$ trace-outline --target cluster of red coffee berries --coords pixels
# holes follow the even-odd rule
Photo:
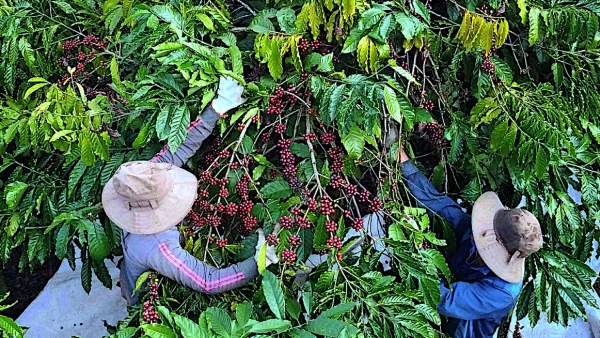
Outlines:
[[[342,242],[339,236],[331,236],[327,241],[327,245],[332,249],[340,249],[342,246]]]
[[[495,74],[495,64],[488,58],[490,57],[484,57],[484,60],[481,66],[482,70],[491,76]]]
[[[288,239],[288,243],[293,247],[298,247],[301,245],[302,241],[300,237],[301,236],[295,235],[290,235]]]
[[[272,233],[266,237],[266,242],[271,246],[275,246],[279,244],[280,240],[278,236],[276,234]]]
[[[331,161],[330,168],[332,173],[338,173],[338,174],[343,172],[344,164],[343,155],[343,151],[342,147],[337,146],[330,148],[328,151],[328,156],[330,157]]]
[[[425,100],[427,101],[423,102],[422,107],[423,108],[429,111],[433,111],[434,107],[434,104],[432,100]]]
[[[429,141],[432,146],[437,148],[441,148],[446,146],[446,141],[443,139],[444,135],[444,127],[436,121],[428,123],[422,128]]]
[[[327,232],[332,233],[333,233],[337,232],[338,228],[338,224],[335,222],[330,220],[326,220],[325,224],[325,228]]]
[[[279,151],[281,164],[284,166],[283,175],[284,179],[287,180],[292,188],[298,188],[298,182],[296,179],[297,172],[297,168],[295,164],[296,158],[291,151],[291,143],[292,143],[290,139],[280,139],[278,142]]]
[[[225,239],[218,240],[216,243],[219,248],[223,248],[228,245],[228,240],[227,238],[223,238]]]
[[[158,279],[154,278],[153,274],[150,274],[148,278],[149,278],[150,282],[148,285],[148,290],[149,299],[143,303],[143,308],[142,317],[145,322],[150,323],[156,323],[158,320],[158,313],[154,305],[154,301],[158,299]]]
[[[377,212],[382,209],[384,204],[383,203],[378,197],[374,197],[370,204],[369,209],[369,211],[374,213]]]
[[[295,251],[291,249],[284,249],[281,253],[281,260],[288,263],[292,263],[296,261],[297,257],[297,255]]]
[[[320,138],[321,142],[328,145],[334,142],[336,138],[335,133],[331,132],[325,132],[320,135]]]
[[[269,99],[269,106],[267,109],[267,114],[275,114],[280,115],[282,112],[286,104],[288,103],[292,105],[296,103],[298,99],[298,95],[296,91],[295,85],[291,84],[288,87],[287,93],[282,87],[277,87],[272,95]]]
[[[325,196],[321,198],[320,210],[323,215],[332,215],[335,211],[333,204],[329,196]]]

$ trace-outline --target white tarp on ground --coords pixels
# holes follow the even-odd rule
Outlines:
[[[63,261],[58,271],[50,280],[44,289],[16,321],[19,325],[30,328],[24,337],[31,338],[69,338],[74,336],[84,338],[98,338],[108,334],[103,322],[114,325],[127,315],[126,301],[120,296],[120,289],[116,285],[120,271],[112,261],[106,259],[106,263],[113,281],[113,290],[106,289],[94,275],[92,282],[92,288],[90,294],[85,293],[81,285],[81,262],[78,258],[75,271],[71,270],[66,260]]]

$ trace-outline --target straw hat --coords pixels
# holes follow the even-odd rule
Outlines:
[[[126,231],[137,234],[153,234],[162,232],[176,225],[184,219],[193,205],[196,198],[197,188],[197,178],[192,174],[171,164],[142,161],[123,163],[105,186],[102,195],[102,203],[107,216],[118,226]]]
[[[525,258],[540,249],[543,244],[542,232],[538,220],[528,211],[521,209],[506,209],[494,192],[486,192],[478,198],[473,207],[472,220],[472,229],[474,240],[479,254],[488,267],[500,278],[511,283],[521,283],[523,278]]]

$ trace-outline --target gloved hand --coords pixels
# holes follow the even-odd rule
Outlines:
[[[267,244],[266,259],[266,267],[270,266],[269,265],[277,263],[279,260],[275,250],[275,246],[271,246]],[[258,240],[256,248],[255,260],[258,262],[258,258],[260,250],[262,247],[266,242],[263,229],[259,229],[257,230],[258,236]]]
[[[244,89],[238,82],[230,77],[223,77],[223,75],[220,79],[219,88],[217,92],[217,98],[212,101],[212,106],[217,113],[222,117],[225,117],[226,112],[239,106],[245,102],[245,98],[242,98],[242,94]]]

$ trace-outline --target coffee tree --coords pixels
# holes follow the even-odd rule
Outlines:
[[[590,257],[596,233],[600,134],[598,80],[600,35],[598,23],[600,8],[595,1],[548,0],[382,1],[344,0],[278,1],[168,1],[100,0],[53,1],[37,0],[28,2],[0,1],[1,136],[3,192],[0,256],[5,262],[16,247],[24,247],[19,266],[25,270],[54,255],[75,265],[75,247],[82,249],[82,286],[89,291],[93,272],[107,288],[112,284],[103,260],[120,254],[120,232],[101,211],[100,190],[123,161],[151,159],[166,144],[174,150],[184,142],[190,122],[195,120],[215,95],[220,76],[230,76],[244,85],[247,102],[221,122],[186,167],[200,179],[198,200],[181,227],[185,249],[214,266],[223,266],[254,255],[257,228],[265,228],[269,245],[276,246],[281,262],[265,271],[263,260],[258,261],[263,277],[240,289],[219,295],[202,295],[155,275],[145,274],[138,283],[146,296],[112,332],[116,337],[233,336],[278,335],[296,337],[374,336],[439,337],[439,278],[453,279],[443,256],[451,254],[454,244],[452,229],[439,217],[430,218],[404,187],[398,161],[401,141],[438,189],[459,200],[466,209],[483,191],[496,190],[510,206],[524,205],[541,220],[546,246],[529,260],[523,290],[516,309],[518,319],[528,316],[534,325],[543,310],[550,320],[566,325],[568,318],[586,315],[582,304],[595,302],[588,290],[594,273],[583,263]],[[346,236],[349,230],[364,231],[364,215],[383,214],[387,231],[385,243],[393,271],[383,273],[373,239],[367,236],[359,256],[350,255],[360,238]],[[324,262],[302,283],[294,282],[309,255],[322,255]]]

